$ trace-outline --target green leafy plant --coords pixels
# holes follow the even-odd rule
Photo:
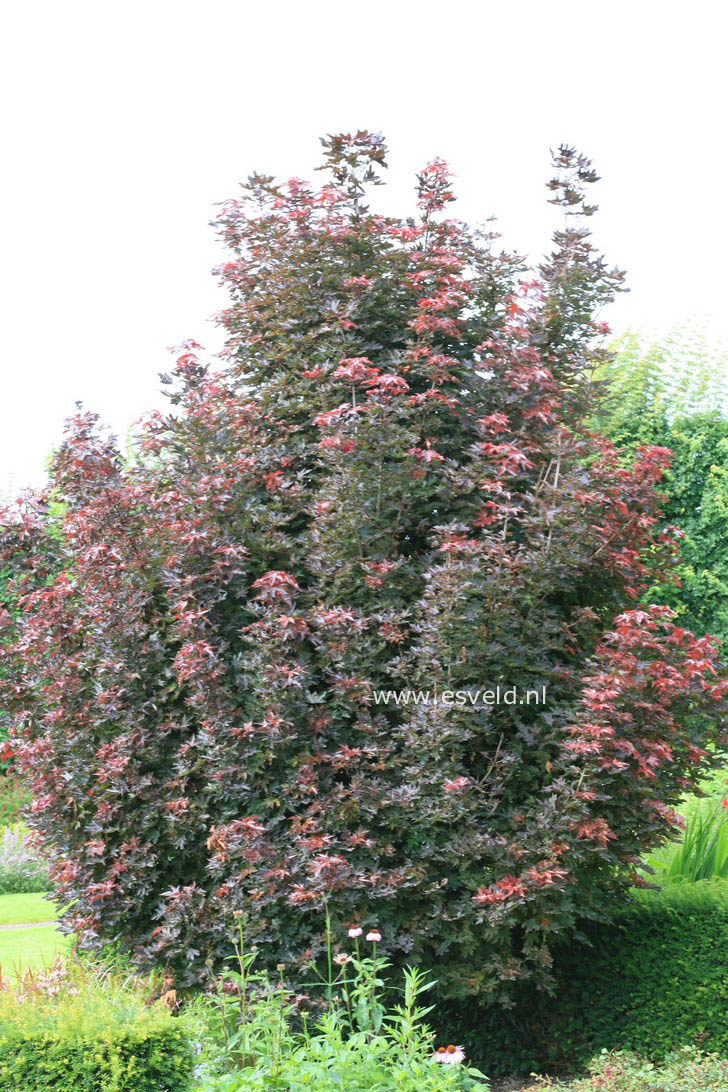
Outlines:
[[[267,975],[254,969],[255,952],[244,952],[241,937],[236,968],[229,968],[217,983],[214,995],[194,1001],[191,1008],[203,1049],[197,1070],[198,1092],[236,1092],[279,1089],[291,1092],[312,1088],[375,1092],[436,1092],[487,1086],[485,1075],[464,1064],[463,1051],[453,1046],[435,1052],[433,1034],[424,1021],[433,1008],[421,1005],[421,997],[435,985],[415,968],[406,968],[400,1002],[388,1006],[384,998],[387,961],[376,955],[361,955],[357,938],[357,955],[328,958],[326,976],[318,976],[313,985],[321,990],[324,1009],[312,1017],[310,995],[295,996],[284,986],[282,966],[279,981],[271,985]]]
[[[26,974],[18,984],[0,991],[0,1092],[48,1092],[61,1089],[76,1092],[97,1092],[101,1087],[109,1092],[185,1092],[190,1086],[194,1055],[183,1023],[161,1003],[147,1004],[144,992],[134,980],[58,962],[52,969]]]
[[[715,1055],[704,1055],[689,1047],[672,1054],[660,1065],[625,1052],[603,1053],[589,1065],[590,1076],[564,1083],[558,1080],[539,1078],[527,1092],[542,1092],[545,1088],[557,1092],[723,1092],[728,1086],[728,1061]]]
[[[655,871],[655,880],[661,882],[663,877],[673,880],[679,878],[689,881],[717,878],[728,879],[728,819],[725,808],[721,802],[708,801],[704,806],[692,807],[685,822],[683,838],[678,843],[671,843],[649,856],[647,862]]]
[[[728,878],[728,848],[726,844],[728,817],[724,803],[728,770],[720,767],[700,782],[696,793],[686,795],[677,810],[682,826],[682,833],[647,855],[641,869],[647,880],[661,883],[665,880],[693,880],[717,877]]]

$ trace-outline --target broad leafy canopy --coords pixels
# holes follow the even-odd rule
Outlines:
[[[323,185],[256,175],[220,211],[219,228],[231,254],[219,271],[232,300],[220,319],[229,334],[223,361],[210,367],[194,342],[181,347],[169,385],[170,412],[149,417],[126,464],[90,414],[78,413],[53,464],[49,488],[5,514],[4,553],[16,559],[12,589],[23,609],[3,612],[2,701],[12,711],[18,756],[34,787],[32,819],[54,861],[56,892],[71,905],[63,920],[90,944],[119,939],[141,962],[165,962],[181,985],[202,982],[229,952],[238,914],[265,961],[286,963],[291,973],[322,952],[325,907],[337,931],[354,921],[378,925],[392,957],[427,961],[451,990],[499,995],[520,979],[548,982],[552,943],[633,881],[637,857],[675,830],[672,807],[712,761],[708,743],[723,742],[724,693],[714,643],[674,626],[669,608],[639,606],[643,590],[671,566],[676,546],[667,531],[656,532],[665,449],[648,445],[625,467],[611,444],[584,427],[600,390],[589,378],[603,359],[606,328],[597,316],[623,279],[595,253],[587,227],[593,168],[569,147],[556,151],[550,193],[565,215],[551,254],[536,271],[500,248],[496,237],[448,217],[452,180],[443,161],[432,161],[418,177],[415,215],[404,220],[377,214],[366,202],[386,163],[382,137],[361,131],[324,140]],[[547,690],[546,703],[481,707],[375,703],[374,691],[489,688],[496,685]]]

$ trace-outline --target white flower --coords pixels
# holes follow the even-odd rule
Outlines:
[[[378,930],[370,930],[367,934],[365,940],[368,942],[381,942],[382,937]]]
[[[357,938],[362,935],[363,931],[361,927],[357,926],[352,926],[348,931],[348,937],[353,939]]]

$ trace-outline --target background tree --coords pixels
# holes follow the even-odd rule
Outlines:
[[[119,938],[141,962],[165,961],[181,985],[199,982],[229,953],[239,913],[263,960],[299,968],[322,953],[325,907],[337,931],[354,921],[378,925],[391,956],[426,961],[450,990],[504,996],[516,980],[548,981],[552,944],[634,881],[635,860],[673,831],[672,806],[714,760],[709,744],[723,744],[724,683],[715,676],[715,646],[673,625],[668,608],[638,608],[639,597],[669,569],[675,546],[656,526],[665,450],[647,446],[626,469],[612,445],[584,428],[598,391],[589,376],[605,359],[605,327],[592,317],[622,283],[589,242],[587,189],[597,179],[587,159],[559,148],[550,191],[566,217],[537,276],[486,235],[444,214],[453,197],[446,164],[433,160],[418,177],[417,216],[403,220],[378,215],[365,202],[386,157],[381,137],[361,132],[325,140],[324,186],[254,176],[221,212],[220,229],[233,254],[219,272],[231,291],[231,307],[220,317],[230,334],[222,366],[208,369],[194,343],[184,345],[169,378],[171,411],[150,417],[128,467],[90,415],[78,414],[53,464],[49,494],[63,506],[50,521],[41,496],[5,522],[3,544],[28,560],[13,586],[23,612],[4,614],[5,701],[13,710],[19,758],[34,784],[33,820],[53,857],[57,896],[72,905],[63,918],[89,945]],[[498,684],[547,689],[547,704],[472,704],[467,694]],[[375,694],[400,687],[466,691],[465,704],[381,704]]]
[[[728,640],[728,383],[728,358],[711,345],[700,331],[679,328],[662,341],[650,344],[636,334],[628,334],[616,341],[614,357],[599,369],[609,387],[609,397],[604,399],[594,424],[631,456],[640,444],[653,443],[670,449],[673,454],[661,487],[665,494],[664,521],[682,531],[680,558],[673,579],[649,587],[649,599],[669,605],[677,611],[681,623],[700,634],[711,633],[724,643]]]

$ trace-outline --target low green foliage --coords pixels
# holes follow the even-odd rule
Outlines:
[[[590,1065],[590,1076],[567,1084],[547,1079],[539,1079],[530,1091],[550,1089],[554,1092],[565,1090],[569,1092],[724,1092],[728,1085],[728,1062],[714,1055],[702,1056],[691,1048],[684,1048],[669,1057],[664,1064],[657,1065],[625,1052],[609,1054],[604,1053]]]
[[[285,1092],[300,1092],[311,1089],[328,1092],[345,1089],[349,1092],[451,1092],[479,1087],[487,1090],[487,1083],[472,1079],[457,1066],[447,1067],[434,1064],[422,1049],[410,1055],[403,1054],[388,1033],[367,1037],[360,1032],[345,1038],[334,1016],[330,1014],[322,1020],[317,1032],[298,1042],[282,1042],[286,1052],[276,1062],[263,1058],[237,1072],[205,1079],[196,1087],[201,1092]]]
[[[710,802],[706,806],[693,810],[687,819],[684,835],[680,842],[670,844],[652,855],[648,862],[655,868],[659,876],[663,875],[671,879],[681,878],[688,881],[718,878],[728,879],[728,823],[724,807],[720,803]]]
[[[29,977],[12,992],[0,993],[0,1092],[67,1092],[128,1092],[183,1092],[190,1087],[193,1056],[184,1026],[161,1004],[145,1005],[143,994],[127,982],[100,981],[77,970],[66,972],[59,967],[44,976]]]
[[[219,982],[216,996],[198,1000],[192,1011],[198,1022],[198,1037],[204,1045],[195,1092],[302,1092],[308,1088],[324,1092],[346,1089],[352,1092],[451,1092],[475,1088],[487,1089],[487,1079],[478,1071],[464,1065],[462,1052],[453,1046],[435,1053],[432,1033],[423,1020],[432,1010],[420,1003],[421,996],[433,986],[414,968],[407,969],[399,1003],[388,1008],[384,1001],[384,976],[390,964],[376,955],[376,944],[371,958],[360,956],[357,940],[357,955],[335,965],[329,958],[328,979],[311,984],[325,987],[326,1004],[317,1017],[302,1011],[281,980],[272,986],[265,975],[251,970],[255,955],[239,951],[238,970],[229,970]],[[444,1057],[454,1064],[440,1064]]]
[[[728,879],[728,814],[723,804],[727,792],[726,783],[728,770],[724,768],[715,771],[700,783],[700,795],[688,794],[678,809],[685,823],[684,834],[676,841],[671,841],[653,851],[645,857],[643,871],[647,879],[658,883],[678,879],[691,881],[716,878]]]
[[[600,1050],[628,1050],[655,1061],[686,1045],[728,1056],[728,968],[723,957],[728,945],[728,881],[700,881],[691,883],[670,883],[659,892],[641,891],[632,904],[616,911],[614,924],[589,922],[582,929],[588,942],[557,950],[555,961],[556,994],[553,998],[522,989],[512,1012],[449,1006],[440,1010],[449,1027],[457,1026],[473,1061],[495,1076],[516,1073],[574,1071]]]

